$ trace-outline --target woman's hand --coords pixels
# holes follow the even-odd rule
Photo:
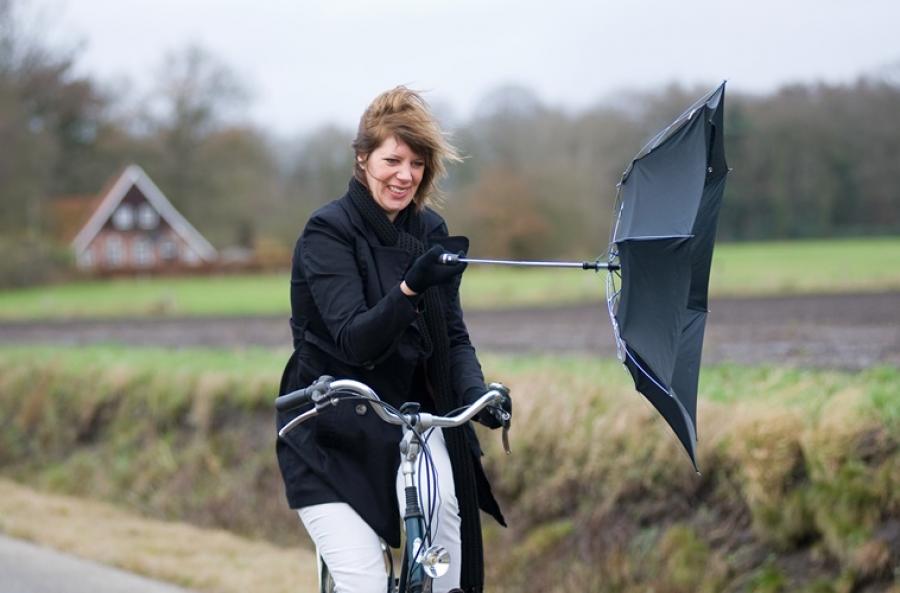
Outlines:
[[[489,428],[494,429],[502,427],[504,423],[502,417],[501,412],[505,412],[510,415],[512,414],[512,402],[508,387],[503,390],[504,397],[498,405],[491,405],[481,410],[475,418],[476,421]],[[466,391],[466,401],[473,402],[482,395],[487,392],[487,388],[473,388]]]
[[[444,249],[440,245],[435,245],[415,260],[407,272],[401,286],[401,290],[408,296],[414,296],[423,292],[433,286],[448,283],[465,270],[467,264],[459,262],[451,263],[443,263],[439,260],[444,253]],[[408,294],[403,285],[414,294]]]
[[[511,415],[512,413],[512,401],[510,395],[506,394],[499,407],[495,406],[489,406],[482,410],[476,418],[479,422],[490,429],[494,429],[502,427],[504,423],[501,415],[501,411]]]

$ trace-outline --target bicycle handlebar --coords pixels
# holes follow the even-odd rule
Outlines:
[[[279,397],[275,400],[276,409],[282,411],[295,408],[311,401],[315,403],[314,407],[299,415],[286,424],[278,433],[279,437],[283,437],[302,423],[319,414],[321,410],[330,405],[337,405],[340,399],[338,392],[348,392],[376,403],[370,406],[383,421],[396,425],[408,425],[415,421],[417,428],[422,430],[432,427],[458,427],[469,421],[488,405],[499,404],[507,395],[508,389],[500,383],[492,383],[486,393],[453,416],[443,416],[426,413],[398,414],[384,406],[376,393],[366,384],[352,380],[336,380],[324,376],[308,387]],[[504,412],[507,423],[510,418],[508,413]]]
[[[286,411],[300,407],[309,403],[315,399],[317,395],[325,395],[334,379],[328,375],[324,375],[308,386],[276,398],[275,403],[276,410],[281,411]]]

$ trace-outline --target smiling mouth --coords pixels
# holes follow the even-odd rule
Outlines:
[[[402,187],[391,185],[387,185],[388,188],[391,194],[397,197],[401,197],[405,196],[407,192],[412,188],[408,187]]]

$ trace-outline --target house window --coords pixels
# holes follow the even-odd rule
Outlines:
[[[149,230],[155,228],[159,221],[159,216],[156,210],[148,203],[143,203],[138,210],[138,224],[140,228]]]
[[[115,227],[120,230],[130,230],[134,225],[134,212],[132,207],[128,204],[123,204],[118,207],[113,216],[113,223]]]
[[[165,261],[171,261],[176,259],[178,254],[177,244],[172,239],[166,238],[160,243],[159,250],[160,258]]]
[[[192,248],[186,247],[183,253],[183,260],[190,265],[195,265],[200,263],[200,258],[196,252]]]
[[[83,268],[90,268],[95,264],[92,250],[89,248],[80,254],[77,261],[78,265]]]
[[[125,256],[124,242],[120,236],[111,236],[107,238],[105,245],[105,254],[108,267],[120,267],[124,264]]]
[[[154,258],[153,245],[151,241],[144,237],[139,237],[134,241],[133,248],[134,258],[136,265],[143,267],[151,266],[154,262]]]

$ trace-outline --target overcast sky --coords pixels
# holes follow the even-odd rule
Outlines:
[[[587,106],[623,88],[654,89],[671,82],[711,86],[727,78],[732,89],[766,93],[787,82],[846,81],[900,62],[900,0],[753,0],[702,2],[691,0],[375,0],[31,0],[44,8],[49,38],[70,44],[81,41],[80,67],[103,81],[129,79],[138,84],[156,71],[165,53],[196,42],[230,65],[253,92],[250,115],[256,122],[287,136],[330,122],[352,128],[365,105],[380,91],[401,83],[429,91],[428,99],[464,119],[486,92],[505,84],[520,84],[533,89],[544,103],[576,109]]]

